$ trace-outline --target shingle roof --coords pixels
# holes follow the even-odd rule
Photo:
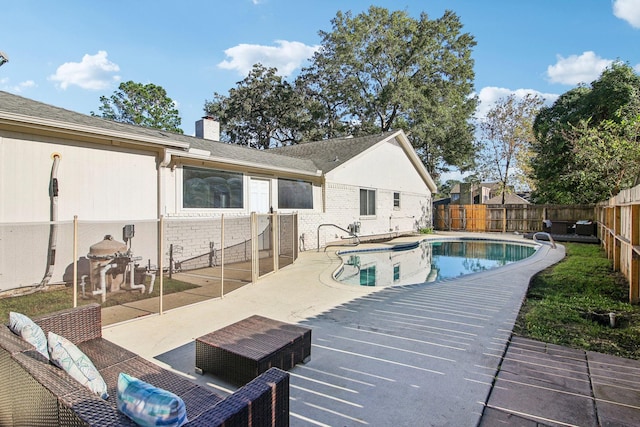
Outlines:
[[[530,202],[514,193],[506,193],[505,196],[505,200],[504,204],[530,204]],[[484,204],[502,204],[502,195],[498,195],[484,202]]]
[[[0,90],[0,111],[41,119],[51,120],[61,124],[81,125],[92,129],[97,132],[103,131],[119,132],[128,135],[130,139],[143,138],[153,138],[159,141],[166,141],[166,145],[178,147],[184,147],[186,143],[191,148],[210,151],[211,157],[252,164],[269,169],[286,169],[315,174],[318,168],[313,161],[295,156],[283,156],[271,151],[253,149],[242,146],[203,139],[156,129],[121,123],[79,113],[26,98],[6,92]]]
[[[357,137],[338,138],[275,148],[270,149],[271,152],[302,159],[308,159],[314,162],[319,169],[326,173],[346,162],[361,153],[398,131],[389,131],[380,134]]]

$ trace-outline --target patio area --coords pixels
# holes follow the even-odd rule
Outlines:
[[[475,426],[479,424],[511,337],[511,331],[530,279],[534,274],[562,259],[565,250],[543,246],[535,255],[523,261],[498,269],[447,281],[390,288],[376,288],[348,286],[333,281],[332,274],[341,263],[333,252],[304,251],[296,263],[251,285],[246,285],[221,299],[204,302],[104,328],[103,337],[219,392],[232,392],[235,387],[211,375],[194,374],[195,338],[254,314],[292,323],[298,323],[313,330],[311,362],[291,369],[291,426],[334,425],[404,425]],[[522,236],[504,234],[492,236],[521,242]],[[461,233],[440,233],[434,237],[456,235]],[[554,426],[550,418],[544,422]]]

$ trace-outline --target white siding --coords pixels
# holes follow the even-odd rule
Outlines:
[[[390,142],[379,144],[335,169],[327,174],[327,181],[352,185],[368,188],[421,193],[428,191],[424,182],[400,145],[393,140]]]
[[[59,192],[58,203],[58,217],[59,221],[72,220],[75,214],[82,220],[121,220],[152,219],[157,217],[157,184],[156,157],[152,154],[130,150],[118,150],[107,147],[97,148],[94,144],[91,149],[81,143],[50,138],[4,133],[0,137],[0,222],[38,222],[50,220],[50,207],[49,186],[53,152],[61,155],[58,171]]]
[[[324,214],[300,212],[299,229],[304,235],[305,246],[307,250],[316,248],[320,239],[320,246],[324,246],[327,242],[335,242],[349,235],[336,227],[323,227],[318,234],[318,225],[323,223],[334,224],[344,229],[354,222],[361,222],[360,236],[367,236],[391,233],[403,233],[416,231],[420,228],[429,226],[431,221],[431,193],[424,181],[402,148],[396,141],[392,141],[378,145],[328,173],[325,190],[326,196],[326,210]],[[359,196],[361,188],[371,189],[376,191],[376,216],[360,216]],[[400,192],[400,209],[393,207],[393,192]]]

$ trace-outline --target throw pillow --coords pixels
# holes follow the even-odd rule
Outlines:
[[[57,366],[66,371],[73,378],[97,395],[104,399],[108,398],[107,386],[104,380],[89,358],[76,346],[72,342],[65,338],[52,332],[48,332],[48,347],[51,361]]]
[[[50,358],[47,349],[47,339],[42,329],[27,316],[20,313],[10,312],[9,317],[9,328],[16,334],[20,336],[20,337],[34,346],[38,352],[48,359]]]
[[[121,372],[118,377],[116,397],[118,409],[140,426],[180,426],[188,422],[184,401],[176,395],[170,392],[159,388]]]

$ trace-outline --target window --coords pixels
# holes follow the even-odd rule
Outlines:
[[[376,214],[375,208],[376,204],[375,199],[375,194],[376,196],[375,190],[364,189],[360,189],[360,215],[367,216],[371,216]]]
[[[313,209],[313,194],[312,183],[300,180],[278,179],[278,209]]]
[[[360,286],[375,286],[376,282],[376,266],[374,265],[369,267],[360,269]]]
[[[242,173],[229,172],[210,169],[187,167],[183,167],[183,208],[243,208],[243,177]]]
[[[393,282],[399,282],[400,278],[400,264],[398,263],[393,265]]]
[[[393,207],[396,208],[400,208],[400,193],[398,192],[394,192],[393,195]]]

